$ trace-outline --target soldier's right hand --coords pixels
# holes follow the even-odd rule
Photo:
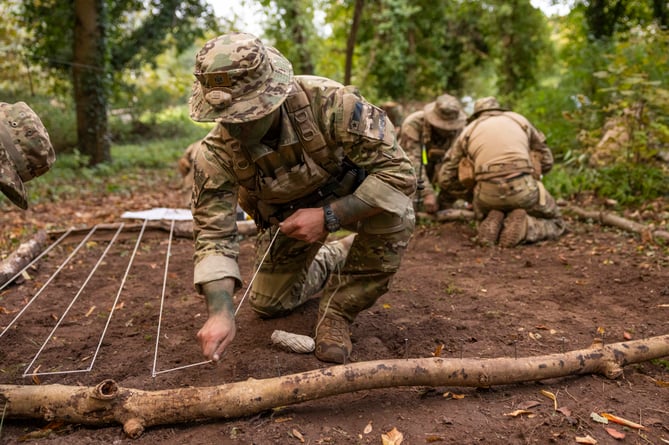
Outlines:
[[[210,360],[217,361],[222,357],[224,351],[233,340],[236,333],[236,327],[234,315],[227,311],[220,311],[209,316],[206,322],[197,334],[198,341],[205,357]]]
[[[232,296],[235,284],[234,280],[229,278],[215,280],[202,284],[202,292],[204,295],[207,303],[208,319],[197,334],[197,338],[203,353],[210,360],[217,361],[221,358],[224,350],[233,340],[236,334],[235,313],[233,305]]]

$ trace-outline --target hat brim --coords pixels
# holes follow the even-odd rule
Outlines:
[[[0,191],[5,195],[16,205],[24,210],[28,208],[27,196],[24,185],[16,169],[15,165],[9,156],[1,140],[0,142],[0,171],[2,171],[2,175],[0,175]]]
[[[283,102],[289,93],[293,75],[292,64],[275,49],[271,47],[266,47],[273,71],[267,82],[252,94],[244,95],[233,99],[231,104],[224,108],[217,108],[208,103],[204,96],[200,81],[194,80],[191,96],[189,101],[190,117],[194,120],[200,122],[213,122],[240,123],[259,119],[275,111]]]
[[[424,107],[424,111],[425,117],[430,125],[437,128],[445,130],[454,130],[462,128],[465,124],[467,120],[467,116],[463,111],[459,111],[458,118],[451,120],[443,120],[436,114],[435,110],[436,106],[436,102],[431,102]]]

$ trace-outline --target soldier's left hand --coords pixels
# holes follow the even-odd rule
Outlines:
[[[280,230],[287,236],[303,241],[311,243],[316,242],[322,239],[326,236],[326,232],[324,222],[324,212],[322,208],[304,208],[298,210],[283,221],[279,225]]]

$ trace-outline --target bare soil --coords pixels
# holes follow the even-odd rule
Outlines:
[[[475,228],[470,222],[419,225],[390,291],[352,324],[353,362],[422,357],[478,358],[535,356],[586,348],[598,337],[609,343],[669,334],[669,257],[667,247],[640,240],[639,236],[569,218],[569,232],[560,240],[510,249],[482,248],[474,244]],[[239,310],[237,338],[220,363],[188,366],[203,361],[194,335],[205,320],[205,304],[192,287],[192,240],[169,237],[169,231],[150,231],[137,243],[138,231],[123,231],[112,245],[102,232],[67,238],[29,270],[30,279],[0,291],[0,329],[5,329],[21,310],[25,311],[0,339],[0,384],[33,385],[63,384],[91,386],[110,378],[123,387],[151,390],[192,386],[209,386],[251,379],[262,379],[328,367],[310,354],[289,353],[272,344],[270,337],[275,328],[311,336],[317,312],[317,300],[312,300],[285,319],[261,320],[243,303]],[[591,436],[600,444],[669,444],[669,359],[626,366],[622,377],[613,381],[595,374],[481,389],[462,387],[405,387],[359,391],[283,407],[243,418],[151,427],[137,440],[126,437],[118,424],[96,427],[5,417],[0,434],[0,443],[89,444],[381,444],[383,435],[394,428],[404,435],[404,444],[446,443],[461,444],[575,444],[577,437]],[[106,199],[68,202],[67,207],[43,203],[26,212],[7,208],[0,218],[4,232],[21,241],[29,237],[31,228],[91,227],[97,222],[119,222],[120,211],[169,206],[168,195],[132,196],[135,208],[122,208],[123,202]],[[253,237],[241,241],[240,267],[247,282],[252,276]],[[596,422],[590,414],[607,412],[644,425],[644,430]],[[606,428],[622,433],[626,437],[616,440]],[[554,394],[560,411],[555,410],[554,402],[542,390]],[[105,328],[112,307],[114,316]],[[510,415],[522,408],[526,414]]]

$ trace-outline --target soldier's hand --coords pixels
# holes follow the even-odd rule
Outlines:
[[[430,193],[425,196],[423,202],[423,206],[426,213],[432,214],[437,212],[439,208],[437,203],[437,199],[435,194]]]
[[[310,243],[316,242],[322,239],[327,235],[324,223],[324,212],[322,208],[304,208],[298,210],[278,225],[281,231],[287,236]]]
[[[203,353],[209,360],[218,361],[222,356],[225,349],[234,339],[236,332],[236,327],[234,315],[226,311],[221,311],[209,316],[206,322],[197,334],[197,338]]]

